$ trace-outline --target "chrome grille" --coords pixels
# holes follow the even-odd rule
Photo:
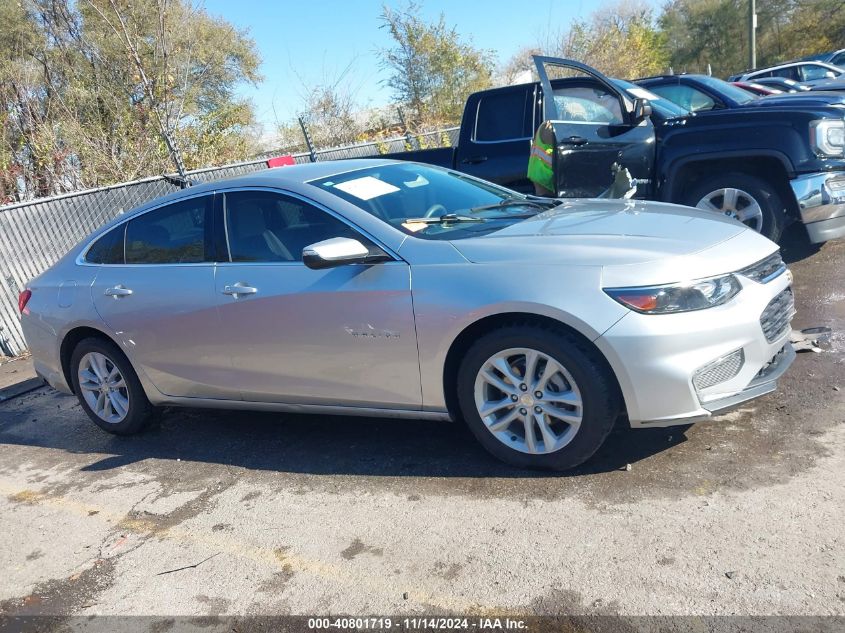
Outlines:
[[[697,391],[707,388],[730,379],[737,375],[740,371],[744,364],[744,352],[741,348],[735,351],[706,365],[697,371],[693,378],[693,384]]]
[[[775,253],[739,271],[738,274],[742,275],[759,283],[767,283],[778,276],[787,269],[783,261],[780,252]]]
[[[791,288],[787,288],[779,294],[767,305],[760,318],[760,322],[762,329],[767,341],[771,343],[779,338],[789,330],[790,326],[790,322],[795,313],[793,294]]]

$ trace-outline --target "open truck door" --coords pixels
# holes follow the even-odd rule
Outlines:
[[[542,112],[543,119],[552,123],[555,135],[555,150],[553,161],[557,196],[562,197],[597,197],[609,188],[614,178],[614,163],[626,168],[638,184],[637,197],[645,197],[651,192],[649,185],[655,158],[655,133],[650,117],[651,107],[647,100],[638,98],[632,100],[606,77],[591,67],[571,60],[541,56],[533,56],[543,90]]]

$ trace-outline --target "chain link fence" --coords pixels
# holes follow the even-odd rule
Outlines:
[[[118,215],[148,201],[178,190],[179,186],[171,178],[161,176],[14,204],[0,207],[0,355],[15,356],[25,351],[26,345],[20,326],[17,301],[19,293],[28,281],[48,268],[85,237]],[[317,161],[370,157],[420,148],[455,146],[457,142],[458,127],[419,135],[402,137],[338,148],[315,150]],[[206,182],[238,176],[267,168],[266,159],[257,160],[188,172],[188,177],[195,182]],[[296,163],[310,162],[309,152],[292,155]]]

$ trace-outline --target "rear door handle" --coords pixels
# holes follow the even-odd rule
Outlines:
[[[463,164],[478,164],[486,161],[489,159],[485,156],[476,156],[472,157],[465,158],[460,162]]]
[[[106,296],[110,296],[116,298],[127,296],[134,294],[132,290],[122,285],[118,285],[106,289],[104,293]]]
[[[571,136],[561,142],[562,144],[579,145],[583,145],[588,143],[588,139],[578,136]]]
[[[259,291],[257,288],[249,286],[243,282],[238,282],[232,285],[228,285],[224,286],[223,293],[224,294],[236,297],[240,295],[255,294]]]

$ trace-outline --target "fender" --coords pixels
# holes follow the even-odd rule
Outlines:
[[[72,382],[70,378],[70,368],[65,366],[62,355],[62,350],[69,332],[82,328],[93,330],[98,332],[106,339],[113,343],[122,351],[129,361],[139,380],[149,400],[154,403],[162,401],[165,397],[154,385],[140,365],[135,362],[132,351],[122,341],[106,328],[102,322],[85,319],[68,324],[59,331],[56,337],[57,343],[56,356],[59,360],[63,379],[67,381],[68,393],[72,393]]]
[[[675,200],[680,190],[677,175],[687,165],[700,162],[711,162],[728,159],[770,158],[777,160],[783,167],[789,179],[795,178],[795,171],[791,161],[786,154],[777,150],[765,149],[757,150],[735,150],[703,153],[680,157],[660,169],[657,180],[658,192],[658,199],[662,201],[671,202]]]

